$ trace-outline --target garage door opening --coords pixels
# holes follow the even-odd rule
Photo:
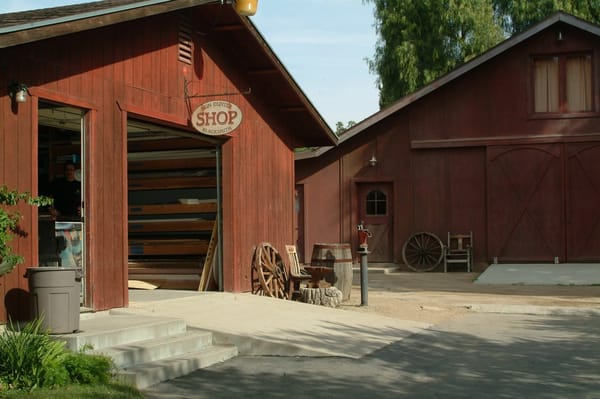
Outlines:
[[[220,278],[219,233],[219,205],[220,199],[219,146],[215,141],[193,134],[138,120],[129,120],[127,128],[128,140],[128,268],[130,286],[150,284],[157,287],[169,289],[218,290]]]

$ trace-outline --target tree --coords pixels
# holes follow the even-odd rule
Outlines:
[[[32,206],[39,206],[50,205],[53,199],[46,197],[33,197],[27,192],[23,193],[13,190],[9,190],[6,185],[0,185],[0,277],[5,274],[10,272],[17,264],[23,261],[22,257],[13,253],[13,249],[8,245],[15,235],[24,236],[28,234],[19,227],[19,222],[22,216],[17,212],[10,209],[23,201]]]
[[[479,55],[511,35],[522,31],[557,11],[562,10],[593,22],[599,22],[600,0],[419,0],[362,0],[375,4],[375,26],[379,37],[376,46],[374,57],[368,61],[369,68],[377,77],[380,93],[379,100],[381,108],[414,91],[455,68],[459,65]]]
[[[544,19],[550,15],[558,11],[563,11],[581,18],[596,24],[600,22],[600,0],[539,0],[535,1],[529,0],[495,0],[495,9],[497,14],[502,16],[501,20],[502,26],[506,33],[510,35],[524,31],[531,25]]]
[[[351,120],[352,121],[348,121],[346,125],[344,126],[343,122],[339,121],[336,124],[336,128],[335,132],[338,137],[344,133],[345,133],[345,131],[349,129],[353,126],[356,125],[356,122]]]
[[[377,75],[380,94],[380,107],[385,107],[404,95],[412,92],[454,68],[459,64],[474,57],[500,41],[503,37],[500,24],[496,22],[492,0],[367,0],[375,5],[375,26],[379,37],[376,46],[374,58],[368,61],[370,70]]]

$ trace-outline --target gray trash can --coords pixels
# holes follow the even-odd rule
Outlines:
[[[24,276],[28,278],[30,292],[32,296],[34,317],[42,319],[41,328],[51,334],[62,334],[73,333],[79,329],[80,313],[80,298],[82,273],[80,269],[74,268],[50,267],[30,267]]]

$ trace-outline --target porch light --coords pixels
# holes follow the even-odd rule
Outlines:
[[[28,89],[27,85],[14,81],[10,83],[8,90],[9,97],[16,103],[25,103],[27,99]]]
[[[242,16],[252,16],[256,14],[258,4],[258,0],[234,0],[234,7],[237,13]]]
[[[372,167],[375,167],[378,161],[375,156],[374,153],[369,161],[369,165]]]

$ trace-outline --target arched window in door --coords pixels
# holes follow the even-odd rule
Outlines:
[[[373,190],[368,193],[366,197],[366,215],[371,216],[381,216],[387,214],[387,198],[386,194],[379,190]]]

